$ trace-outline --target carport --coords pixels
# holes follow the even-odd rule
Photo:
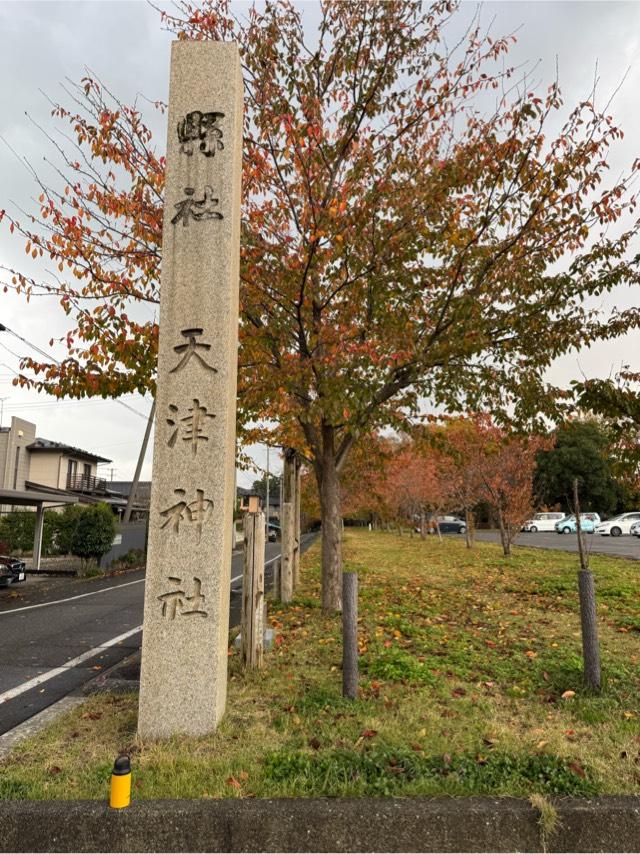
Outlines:
[[[78,503],[78,498],[66,492],[52,490],[47,492],[27,491],[21,491],[5,489],[0,489],[0,505],[31,506],[36,508],[36,521],[33,552],[33,570],[40,570],[45,503],[55,506]]]

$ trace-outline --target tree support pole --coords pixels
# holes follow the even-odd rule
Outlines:
[[[358,639],[357,635],[358,589],[358,575],[354,572],[343,572],[342,583],[342,618],[343,640],[343,696],[350,699],[357,699],[358,691]]]

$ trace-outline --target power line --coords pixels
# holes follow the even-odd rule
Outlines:
[[[0,323],[0,332],[4,331],[8,332],[41,355],[59,365],[62,363],[51,355],[46,352],[11,329],[4,324]],[[148,417],[133,407],[117,398],[112,398],[116,403],[122,406],[146,421]],[[17,358],[20,359],[23,358],[0,342],[1,346]]]

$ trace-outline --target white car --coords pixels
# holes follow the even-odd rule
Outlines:
[[[636,522],[640,521],[640,512],[631,512],[621,514],[598,525],[595,529],[596,534],[615,536],[619,536],[623,534],[630,534],[632,525]]]
[[[640,521],[637,521],[632,525],[630,530],[630,534],[637,537],[640,537]]]
[[[534,533],[540,531],[547,531],[554,532],[556,523],[565,517],[566,514],[561,512],[541,512],[536,514],[530,519],[525,522],[522,528],[523,531]]]

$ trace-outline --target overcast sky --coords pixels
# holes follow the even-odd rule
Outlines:
[[[0,136],[19,156],[25,156],[40,169],[51,149],[25,113],[45,127],[51,127],[50,107],[42,92],[60,98],[59,83],[65,79],[80,80],[87,65],[126,103],[140,93],[152,100],[167,100],[170,34],[162,30],[157,12],[144,2],[0,2]],[[565,104],[572,105],[590,94],[597,66],[600,104],[604,103],[627,75],[610,108],[615,120],[626,134],[611,156],[611,176],[615,176],[640,155],[638,93],[640,89],[640,2],[490,2],[483,4],[482,17],[498,35],[517,31],[518,41],[510,55],[511,63],[538,62],[532,79],[542,81],[545,87],[553,79],[557,60]],[[124,399],[139,415],[112,401],[63,401],[13,388],[11,382],[20,356],[31,352],[19,339],[0,333],[0,398],[4,398],[4,426],[14,414],[36,422],[39,436],[76,445],[114,460],[103,468],[106,478],[131,479],[151,399],[131,396]],[[0,295],[0,321],[29,341],[62,359],[65,350],[49,346],[49,340],[71,327],[54,299],[41,298],[29,304],[11,292]],[[547,376],[553,383],[565,384],[577,376],[607,376],[623,363],[638,363],[639,335],[598,344],[587,351],[567,355],[556,362]],[[33,177],[0,139],[0,207],[29,206],[34,190]],[[0,226],[0,263],[27,271],[23,245]],[[637,303],[637,295],[621,289],[601,302],[604,310]],[[158,148],[165,150],[165,131],[162,118],[149,109],[148,116]],[[315,2],[304,3],[308,21],[313,24]],[[254,475],[239,474],[238,482],[249,486]],[[149,478],[151,454],[149,450],[142,477]],[[462,15],[472,14],[475,4],[463,4]],[[255,459],[264,466],[264,450],[256,449]]]

